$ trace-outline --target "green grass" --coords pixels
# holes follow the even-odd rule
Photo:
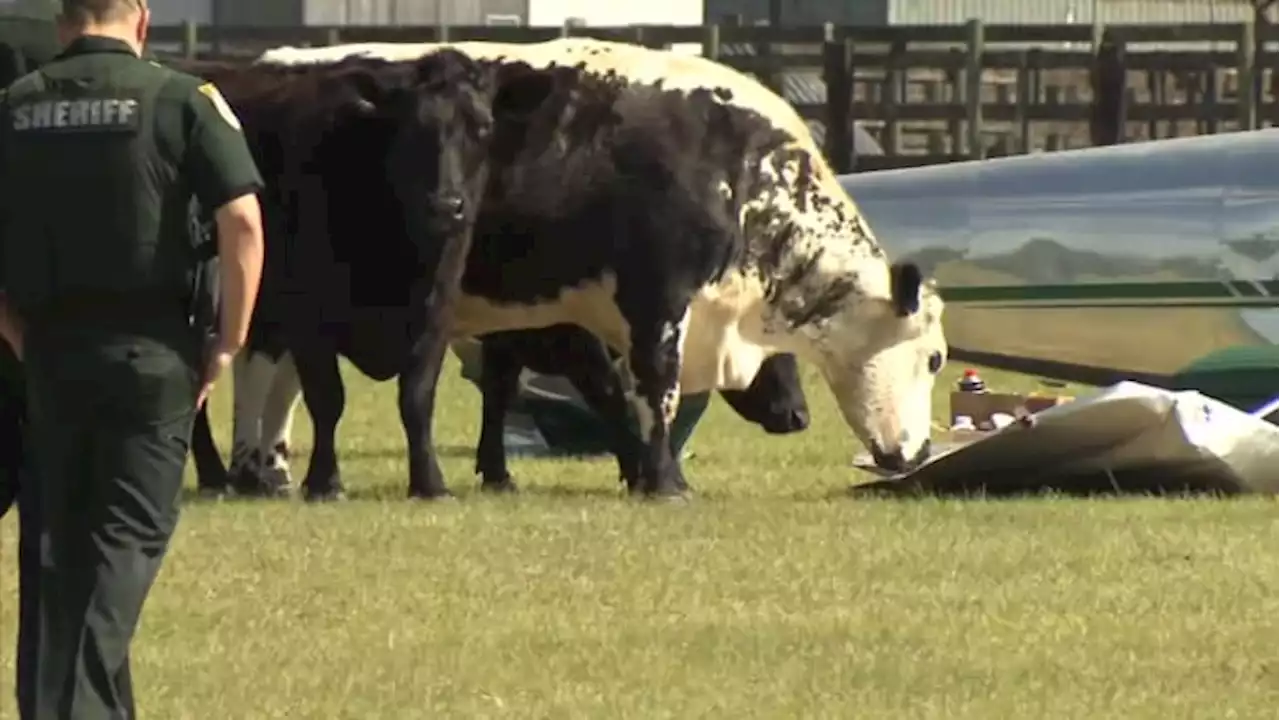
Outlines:
[[[160,719],[633,718],[1273,718],[1277,702],[1277,510],[1272,500],[1034,499],[1013,501],[857,500],[834,495],[859,478],[847,467],[855,451],[825,389],[809,381],[815,426],[803,435],[773,439],[740,421],[718,399],[692,440],[686,470],[700,497],[688,506],[652,506],[621,499],[612,461],[512,461],[525,492],[515,499],[474,494],[470,451],[478,431],[478,395],[451,364],[437,421],[446,474],[463,501],[435,506],[404,501],[405,471],[393,387],[352,378],[343,435],[345,479],[357,498],[343,505],[310,507],[295,503],[190,503],[135,642],[135,673],[143,717]],[[0,526],[0,715],[12,718],[11,689],[15,599],[15,524],[12,513]],[[1027,380],[991,372],[984,374],[995,389],[1026,388]],[[221,387],[213,412],[217,421],[228,418],[227,387]],[[944,395],[961,367],[944,370]],[[310,440],[305,421],[295,436]]]

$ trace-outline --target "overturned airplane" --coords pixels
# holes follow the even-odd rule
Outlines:
[[[958,358],[1100,385],[1130,378],[1165,387],[1194,388],[1242,406],[1262,404],[1277,394],[1277,312],[1278,188],[1276,163],[1280,131],[1269,129],[841,176],[841,184],[855,198],[879,236],[896,257],[914,259],[937,277],[948,299],[947,335]]]

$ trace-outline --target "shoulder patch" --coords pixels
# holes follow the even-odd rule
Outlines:
[[[226,123],[237,130],[242,130],[242,126],[234,112],[224,99],[220,92],[213,83],[204,83],[198,88],[199,92],[210,100],[219,114]]]

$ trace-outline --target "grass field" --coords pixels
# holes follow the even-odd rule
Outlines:
[[[296,503],[190,503],[135,645],[135,673],[143,717],[159,719],[655,718],[1275,718],[1278,697],[1277,509],[1273,501],[1160,499],[876,500],[834,496],[858,478],[846,467],[855,450],[825,390],[809,382],[815,427],[800,436],[773,439],[736,419],[718,399],[692,440],[686,470],[700,497],[688,506],[650,506],[620,499],[612,462],[514,461],[523,496],[493,499],[473,493],[471,448],[477,435],[479,398],[450,365],[437,422],[447,476],[463,501],[434,506],[403,501],[405,474],[393,387],[350,378],[348,412],[341,430],[350,503],[312,508]],[[0,717],[16,717],[10,701],[15,607],[15,522],[13,513],[0,524]],[[987,382],[1003,390],[1029,381],[991,372]],[[214,419],[228,418],[228,387],[221,387]],[[962,369],[953,363],[943,374],[948,387]],[[296,438],[310,440],[305,421]]]

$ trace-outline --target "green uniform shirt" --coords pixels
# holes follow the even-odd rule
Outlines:
[[[239,196],[260,190],[263,184],[236,117],[213,84],[136,57],[123,41],[88,35],[75,41],[54,61],[14,82],[7,91],[0,144],[0,284],[22,312],[83,297],[172,295],[177,301],[189,292],[196,256],[191,219],[192,197],[209,213]]]

